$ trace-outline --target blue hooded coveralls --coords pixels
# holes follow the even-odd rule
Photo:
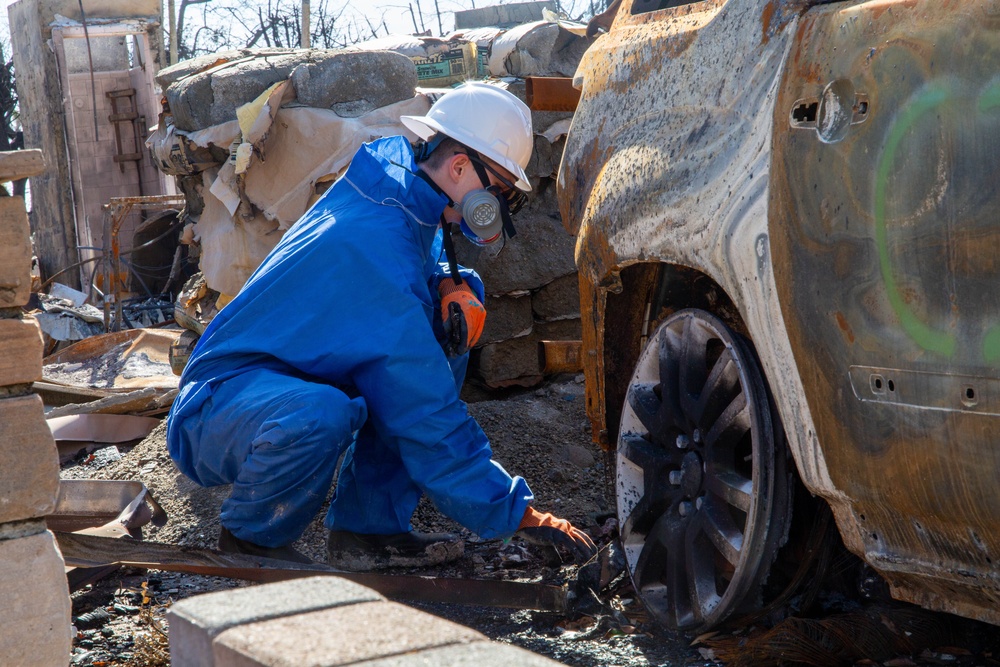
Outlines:
[[[448,201],[417,176],[411,145],[402,137],[390,137],[362,146],[343,177],[289,230],[235,298],[210,323],[186,365],[168,421],[167,448],[181,471],[202,486],[234,485],[221,510],[221,523],[239,538],[272,548],[296,541],[324,502],[342,451],[348,448],[325,524],[328,529],[368,534],[392,534],[411,531],[410,518],[424,492],[439,510],[484,538],[513,535],[533,495],[523,478],[510,476],[493,458],[488,439],[459,398],[468,355],[449,363],[434,330],[441,331],[437,285],[446,272],[440,260],[439,219]],[[470,282],[482,297],[482,283],[472,273]]]

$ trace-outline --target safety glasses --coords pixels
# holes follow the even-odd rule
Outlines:
[[[518,213],[523,207],[527,201],[527,197],[525,193],[519,189],[508,179],[502,175],[487,162],[476,155],[466,153],[470,160],[483,167],[505,186],[489,185],[486,189],[494,193],[495,195],[502,196],[506,202],[511,215]]]

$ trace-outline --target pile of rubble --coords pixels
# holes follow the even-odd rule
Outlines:
[[[205,314],[177,320],[195,334],[184,341],[189,347],[212,315],[233,297],[285,232],[344,171],[360,145],[377,137],[401,134],[416,140],[399,122],[400,115],[423,115],[443,88],[481,77],[525,99],[525,76],[571,76],[589,41],[582,26],[542,20],[511,29],[485,28],[457,32],[444,38],[393,36],[341,50],[238,50],[178,63],[156,75],[167,105],[149,142],[160,170],[175,177],[186,201],[187,225],[180,239],[198,260],[203,285],[196,300],[187,289],[176,312]],[[528,170],[534,189],[528,208],[518,216],[518,234],[499,255],[463,248],[459,260],[482,273],[489,293],[486,331],[471,366],[489,386],[532,385],[542,378],[536,343],[543,339],[579,339],[579,309],[573,260],[574,240],[561,227],[554,184],[571,113],[534,112],[535,152]]]

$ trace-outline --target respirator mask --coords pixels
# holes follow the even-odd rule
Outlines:
[[[512,218],[523,206],[527,196],[494,169],[474,151],[470,149],[467,153],[484,188],[470,191],[463,198],[461,202],[453,205],[462,215],[460,226],[462,233],[469,241],[478,246],[487,246],[516,235]],[[487,171],[493,174],[505,187],[491,184]]]

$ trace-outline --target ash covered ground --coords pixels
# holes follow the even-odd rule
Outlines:
[[[510,473],[525,476],[536,497],[535,507],[563,516],[588,532],[603,546],[613,537],[613,499],[609,499],[604,456],[592,442],[585,413],[583,376],[562,376],[536,389],[511,391],[502,398],[472,389],[466,392],[470,410],[492,441],[495,457]],[[424,610],[477,629],[494,640],[515,644],[560,662],[583,667],[710,664],[686,641],[646,626],[640,605],[623,577],[610,594],[614,605],[634,619],[628,623],[598,624],[594,617],[568,618],[559,614],[450,605],[415,605]],[[251,584],[214,577],[125,569],[73,595],[73,612],[78,630],[72,665],[168,665],[166,610],[172,602],[195,594]],[[63,465],[63,478],[134,479],[142,481],[169,514],[164,527],[145,526],[143,539],[214,549],[219,530],[218,511],[229,487],[202,489],[179,473],[166,452],[163,424],[146,439],[130,449],[120,446],[122,457],[112,462],[100,451]],[[436,568],[398,572],[559,583],[574,577],[576,568],[555,561],[552,554],[520,541],[481,540],[447,518],[425,500],[413,518],[416,529],[457,532],[466,538],[465,555],[457,562]],[[318,562],[325,562],[324,508],[295,547]]]

